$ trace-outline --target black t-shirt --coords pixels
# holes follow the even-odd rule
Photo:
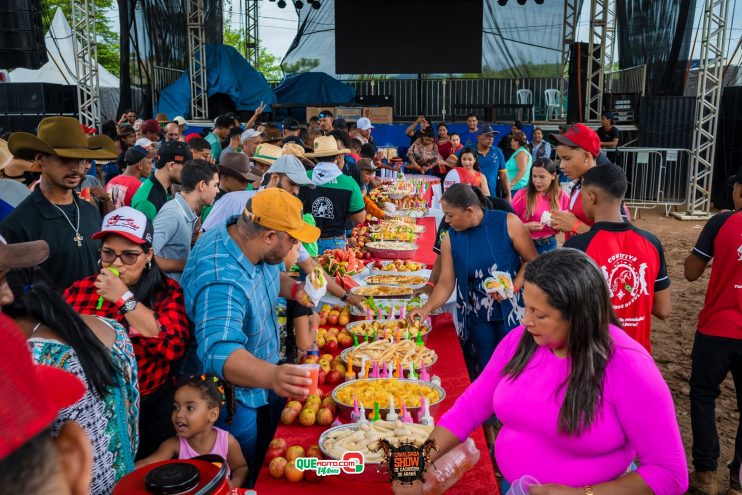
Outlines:
[[[449,231],[449,225],[446,223],[445,218],[440,221],[437,231],[433,251],[440,256],[441,250],[441,243],[443,236]],[[492,210],[506,211],[506,212],[515,214],[514,210],[509,202],[501,198],[490,196],[489,198],[492,206]]]
[[[619,138],[619,131],[616,126],[612,126],[610,130],[605,130],[601,125],[596,132],[602,144],[603,143],[607,143]]]
[[[511,143],[513,135],[511,132],[500,139],[497,145],[502,151],[506,162],[514,152]]]
[[[283,342],[285,350],[285,360],[284,362],[293,364],[297,363],[298,351],[296,344],[296,340],[294,326],[294,319],[312,315],[313,313],[312,309],[303,306],[293,300],[287,300],[286,309],[286,320],[284,342]]]

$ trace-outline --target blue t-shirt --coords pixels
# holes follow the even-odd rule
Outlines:
[[[463,147],[470,147],[475,148],[478,142],[478,138],[479,130],[472,132],[466,131],[459,133],[461,143]]]
[[[499,174],[500,170],[505,170],[505,161],[503,153],[499,148],[492,146],[485,156],[477,149],[477,159],[482,174],[486,176],[489,189],[492,195],[494,196],[499,179]],[[463,151],[463,149],[455,153],[458,158]]]

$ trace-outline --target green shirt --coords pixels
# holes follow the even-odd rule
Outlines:
[[[299,193],[299,198],[302,202],[304,211],[311,214],[314,218],[317,226],[321,231],[321,238],[327,238],[345,235],[346,222],[350,215],[361,212],[365,209],[365,205],[362,194],[358,185],[351,177],[341,174],[335,178],[313,189],[302,187]],[[313,171],[309,171],[308,175],[311,179]]]
[[[159,181],[153,173],[139,188],[132,199],[131,206],[145,214],[148,219],[153,222],[158,212],[166,202],[172,199],[168,194],[164,187]]]
[[[217,135],[212,132],[207,135],[205,139],[211,146],[211,154],[214,159],[218,162],[222,150],[221,141]]]
[[[318,246],[316,241],[312,243],[303,243],[304,248],[311,257],[318,257]],[[317,226],[313,216],[309,213],[305,213],[303,216],[303,221],[313,226]]]

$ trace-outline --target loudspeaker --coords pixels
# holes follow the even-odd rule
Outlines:
[[[585,118],[584,112],[589,58],[589,43],[584,43],[576,42],[571,44],[570,49],[569,74],[568,97],[567,120],[569,124],[580,122],[584,122]]]
[[[38,125],[45,115],[0,115],[0,134],[3,134],[7,132],[27,132],[35,135]]]
[[[40,83],[2,83],[0,87],[0,114],[74,114],[78,113],[77,102],[77,91],[75,86],[70,86]]]
[[[9,69],[21,67],[32,69],[38,69],[48,61],[43,30],[41,0],[3,0],[0,4],[0,55],[0,67]]]
[[[356,104],[367,106],[379,106],[384,107],[393,106],[393,97],[390,95],[356,95],[355,100]]]

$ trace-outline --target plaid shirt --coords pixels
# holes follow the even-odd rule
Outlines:
[[[279,357],[279,329],[275,311],[280,285],[279,278],[282,265],[252,264],[227,232],[227,227],[238,218],[233,216],[218,227],[207,231],[199,240],[189,256],[182,278],[188,314],[196,324],[195,329],[198,356],[205,372],[215,374],[223,378],[223,367],[229,356],[237,350],[245,349],[257,358],[275,365]],[[267,389],[240,387],[235,387],[235,397],[244,407],[257,408],[268,403]]]
[[[138,365],[139,387],[141,395],[147,395],[157,390],[169,378],[172,362],[182,356],[186,349],[186,344],[190,336],[189,322],[186,315],[182,290],[178,283],[166,277],[167,290],[163,293],[154,295],[151,308],[160,327],[160,334],[156,337],[147,337],[133,332],[124,315],[119,314],[117,306],[105,300],[100,310],[96,309],[99,298],[94,284],[98,275],[94,275],[76,282],[65,291],[64,298],[79,313],[113,318],[126,328],[133,344]]]

